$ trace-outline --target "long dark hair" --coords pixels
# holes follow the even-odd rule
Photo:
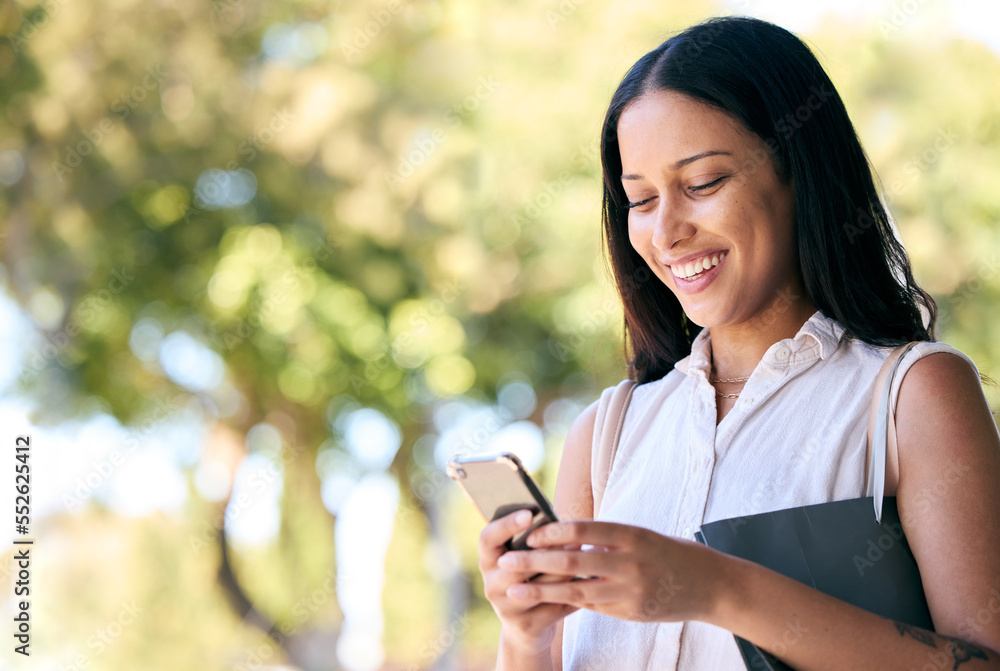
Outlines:
[[[604,235],[616,284],[624,305],[625,326],[630,352],[629,375],[640,383],[659,379],[687,354],[700,328],[688,320],[675,296],[650,270],[628,241],[627,200],[621,181],[622,168],[617,136],[618,119],[628,103],[647,92],[661,90],[680,92],[731,115],[763,140],[771,152],[779,176],[793,181],[798,266],[807,296],[822,313],[843,325],[847,336],[878,346],[898,345],[913,340],[932,340],[937,309],[932,297],[916,285],[905,251],[897,238],[877,192],[871,166],[839,95],[814,55],[799,38],[779,26],[752,18],[724,16],[690,27],[640,58],[628,71],[610,101],[601,136]]]

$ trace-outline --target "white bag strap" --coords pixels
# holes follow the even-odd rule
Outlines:
[[[872,496],[873,500],[876,522],[880,524],[885,484],[886,457],[888,445],[896,450],[896,434],[894,408],[890,402],[891,389],[897,368],[905,355],[917,342],[912,342],[895,349],[888,355],[878,374],[874,388],[869,418],[869,425],[874,419],[874,428],[869,458],[866,496]],[[878,381],[884,379],[884,383],[879,393]]]
[[[593,435],[591,462],[591,480],[594,505],[593,510],[594,520],[597,516],[610,473],[626,413],[636,382],[627,378],[614,387],[604,390],[599,401]]]

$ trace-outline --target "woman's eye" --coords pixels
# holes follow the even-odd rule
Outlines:
[[[700,185],[692,186],[690,188],[691,191],[698,192],[709,189],[720,184],[728,176],[722,176],[708,183]]]
[[[652,200],[652,197],[636,202],[628,202],[626,207],[629,209],[635,208],[645,204]]]
[[[710,182],[704,184],[689,186],[689,191],[697,193],[712,189],[721,185],[722,182],[730,176],[728,175],[724,175]],[[629,201],[625,207],[629,209],[633,209],[646,204],[655,198],[655,196],[635,202]]]

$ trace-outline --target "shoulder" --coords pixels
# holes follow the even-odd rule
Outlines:
[[[970,358],[958,349],[944,343],[928,342],[917,344],[900,365],[905,374],[899,386],[897,409],[897,421],[901,411],[911,415],[910,420],[915,422],[928,421],[956,421],[974,407],[989,414],[989,409],[984,396],[977,368]]]
[[[978,369],[973,361],[968,355],[951,345],[940,341],[917,342],[906,357],[913,362],[909,366],[916,375],[917,379],[921,378],[936,377],[942,381],[951,380],[956,376],[973,381],[975,388],[981,389]]]
[[[950,345],[940,342],[922,342],[916,344],[912,350],[917,356],[909,368],[909,386],[916,390],[930,391],[927,387],[932,384],[958,385],[958,387],[968,387],[981,392],[981,386],[977,368],[972,360],[965,353]]]
[[[977,369],[967,356],[954,348],[937,343],[927,343],[932,346],[915,348],[920,356],[908,366],[899,388],[896,406],[896,420],[898,443],[908,449],[900,454],[901,473],[909,457],[937,460],[948,460],[996,446],[996,425],[982,389]]]

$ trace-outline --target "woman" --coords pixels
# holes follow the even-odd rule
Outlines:
[[[478,550],[487,594],[502,623],[499,669],[743,669],[732,633],[772,652],[795,669],[1000,669],[1000,439],[970,359],[932,338],[935,304],[916,284],[874,186],[871,170],[838,93],[803,42],[779,27],[753,19],[725,17],[692,27],[638,60],[612,97],[602,135],[605,235],[624,308],[631,355],[630,376],[637,381],[601,507],[594,515],[590,463],[596,404],[580,415],[567,437],[553,504],[562,521],[537,531],[530,542],[542,552],[504,552],[504,542],[530,523],[518,513],[485,527]],[[898,453],[887,456],[886,496],[895,495],[906,535],[916,557],[937,634],[894,623],[757,565],[719,553],[691,540],[702,523],[765,511],[865,496],[867,414],[875,376],[892,345],[921,340],[900,367],[896,417]],[[524,582],[541,571],[557,582]]]

